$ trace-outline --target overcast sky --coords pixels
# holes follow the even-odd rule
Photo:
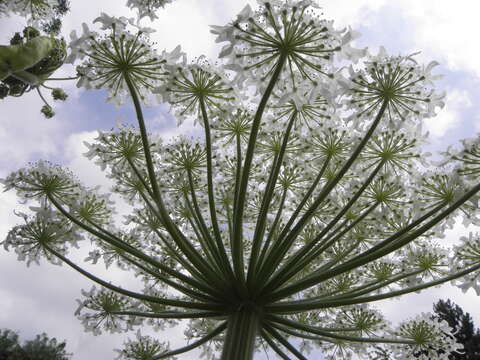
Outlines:
[[[476,0],[458,2],[443,0],[400,0],[393,2],[385,0],[325,0],[319,2],[324,8],[325,17],[336,21],[338,27],[350,26],[363,34],[356,45],[376,49],[382,44],[391,54],[410,54],[421,50],[418,60],[425,62],[436,60],[441,63],[438,72],[446,75],[438,85],[448,93],[446,106],[436,117],[426,122],[426,127],[430,132],[431,150],[441,150],[480,130],[480,119],[475,106],[480,98],[479,76],[480,43],[478,39],[478,16],[480,5]],[[119,118],[127,122],[132,120],[132,110],[127,106],[118,108],[104,102],[105,93],[78,91],[72,84],[67,88],[70,96],[67,102],[56,107],[57,116],[46,120],[39,112],[41,101],[34,93],[16,99],[0,100],[0,178],[34,160],[49,159],[67,166],[89,185],[101,184],[109,186],[101,172],[81,155],[85,152],[83,141],[93,139],[96,129],[111,129]],[[6,252],[0,248],[0,328],[16,329],[24,340],[42,332],[67,342],[67,350],[74,353],[73,360],[110,359],[114,357],[113,348],[119,348],[126,338],[126,334],[93,336],[84,332],[80,323],[73,315],[82,288],[89,289],[91,284],[72,270],[47,264],[27,266],[16,260],[15,254]],[[154,37],[160,49],[172,50],[179,43],[191,58],[204,54],[215,60],[219,49],[207,25],[222,25],[232,19],[245,3],[240,0],[178,0],[166,7],[152,26],[158,30]],[[377,304],[394,323],[419,313],[431,311],[433,302],[441,298],[450,298],[471,314],[480,328],[480,313],[476,308],[480,303],[472,289],[465,294],[447,284],[440,288]],[[64,22],[65,35],[73,29],[79,29],[82,21],[89,23],[103,11],[111,15],[129,15],[121,0],[71,0],[72,10]],[[193,131],[188,125],[178,130],[164,105],[147,110],[148,124],[162,131],[164,137],[181,132]],[[8,230],[19,221],[12,211],[21,208],[13,192],[0,193],[0,239],[4,238]],[[0,21],[0,43],[4,45],[15,31],[20,31],[25,24],[18,18],[2,19]],[[124,285],[135,286],[135,281],[127,274],[97,269],[98,273]],[[469,231],[479,231],[458,225],[443,241],[450,243]],[[183,345],[182,328],[175,328],[168,336],[173,347]],[[88,254],[88,243],[86,241],[74,258],[80,260]],[[73,69],[59,70],[59,75],[73,74]],[[196,359],[196,355],[188,354],[180,359]]]

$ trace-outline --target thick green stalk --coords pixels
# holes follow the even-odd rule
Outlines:
[[[347,233],[361,222],[380,204],[376,203],[372,205],[359,216],[352,223],[337,234],[333,233],[331,237],[327,238],[324,244],[317,244],[319,245],[316,249],[300,254],[301,250],[286,261],[285,265],[279,270],[278,274],[273,277],[267,285],[269,289],[273,288],[277,288],[291,279],[301,271],[302,269],[313,261],[323,252],[343,237]],[[335,263],[329,265],[331,266],[342,259],[338,259]],[[294,258],[298,253],[298,257]],[[323,265],[320,269],[324,269]],[[312,242],[316,240],[315,238]]]
[[[274,72],[262,97],[254,117],[253,121],[241,176],[241,180],[238,190],[238,200],[234,209],[233,224],[233,240],[232,255],[235,273],[239,281],[245,285],[244,261],[243,254],[243,217],[250,172],[262,117],[269,98],[280,75],[286,60],[286,55],[281,54],[276,66]]]
[[[410,272],[402,272],[387,280],[375,280],[365,284],[353,288],[353,289],[346,292],[339,290],[334,291],[310,298],[307,300],[315,301],[332,300],[357,297],[361,295],[367,294],[371,292],[379,289],[400,280],[422,273],[425,270],[418,270]]]
[[[124,255],[120,255],[124,260],[137,267],[146,273],[161,281],[184,294],[200,301],[206,301],[215,302],[218,300],[210,296],[202,293],[195,289],[192,289],[182,285],[178,284],[167,278],[159,272],[152,270],[138,262],[132,259],[131,259]]]
[[[203,250],[208,253],[215,259],[214,263],[220,270],[224,265],[219,253],[220,250],[216,247],[212,239],[208,228],[203,217],[200,207],[199,207],[194,186],[192,172],[190,169],[187,171],[190,188],[191,196],[193,204],[193,209],[191,210],[194,215],[201,233],[203,236],[206,249]]]
[[[384,281],[380,281],[372,282],[356,288],[348,292],[343,293],[337,296],[334,296],[333,299],[354,298],[362,295],[367,294],[382,288],[388,285],[406,278],[420,274],[425,270],[418,270],[414,271],[405,273],[401,273],[397,275],[391,279]]]
[[[190,273],[193,278],[201,282],[208,283],[207,279],[194,267],[177,251],[176,251],[172,245],[158,229],[153,229],[153,231],[161,241],[168,250],[168,254],[177,260],[184,268],[186,270]],[[143,199],[150,209],[158,216],[157,209],[152,205],[143,192],[140,193]]]
[[[262,329],[261,334],[262,337],[267,343],[275,352],[278,355],[284,360],[291,360],[290,357],[283,352],[270,337],[270,336],[266,331]]]
[[[169,249],[172,253],[174,258],[175,258],[188,270],[191,271],[192,275],[196,275],[197,279],[199,274],[201,278],[201,274],[195,271],[195,268],[192,268],[190,264],[184,261],[180,261],[178,260],[182,260],[176,252],[171,248],[170,244],[161,237],[160,237],[164,243]],[[136,266],[141,267],[144,271],[149,272],[152,276],[154,272],[158,278],[169,285],[169,282],[175,283],[170,280],[166,278],[161,274],[152,271],[130,258],[124,257],[127,260],[132,263],[136,264]],[[123,242],[122,240],[107,230],[87,219],[86,220],[89,224],[102,233],[119,242]],[[186,293],[182,290],[180,290],[182,286],[178,284],[171,286],[184,293]],[[145,202],[149,204],[148,199],[145,198],[144,194],[141,194]],[[208,283],[207,279],[202,279],[203,283]],[[155,231],[157,234],[158,236],[158,231]],[[188,289],[187,287],[183,290]]]
[[[261,265],[262,265],[265,259],[266,253],[275,234],[283,212],[287,193],[287,189],[285,188],[282,193],[281,199],[279,205],[276,216],[269,230],[269,234],[266,241],[263,245],[257,264],[256,272]]]
[[[308,200],[322,177],[326,169],[331,158],[332,157],[328,156],[323,165],[320,171],[297,207],[294,212],[289,219],[282,232],[286,229],[288,230],[293,223],[305,204]],[[276,225],[270,230],[270,233],[262,249],[256,272],[258,272],[258,269],[264,266],[264,262],[269,258],[266,255],[270,248],[270,243],[276,229]],[[279,216],[281,211],[278,212],[275,220],[275,224],[279,223]],[[283,201],[281,201],[281,210],[283,210]],[[279,240],[277,237],[277,241]]]
[[[328,155],[323,164],[321,169],[317,175],[315,179],[302,199],[302,200],[293,213],[287,222],[282,231],[282,233],[287,233],[306,203],[315,189],[322,177],[326,170],[331,159],[331,155]]]
[[[256,338],[258,334],[261,320],[260,314],[253,304],[240,305],[242,306],[229,315],[227,321],[228,325],[222,352],[221,360],[252,360],[254,355]]]
[[[189,271],[192,277],[203,282],[208,283],[208,282],[199,271],[190,264],[187,260],[183,258],[181,254],[179,254],[158,230],[159,229],[152,229],[158,237],[167,248],[170,252],[169,255],[175,258],[185,269],[185,270]],[[140,195],[150,210],[160,219],[161,217],[158,212],[158,211],[151,203],[143,192],[139,191]],[[136,173],[140,178],[139,172],[131,161],[128,161]],[[153,197],[150,190],[146,188],[149,193],[149,195]],[[142,183],[145,181],[141,179]]]
[[[241,136],[238,134],[236,134],[236,168],[235,179],[234,200],[234,208],[236,208],[236,205],[238,201],[238,193],[240,184],[242,169],[242,157],[241,140]]]

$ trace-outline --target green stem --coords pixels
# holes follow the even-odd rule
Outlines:
[[[445,218],[456,210],[480,190],[480,182],[467,192],[453,204],[441,213],[416,230],[409,233],[407,232],[425,220],[444,206],[443,204],[424,215],[387,239],[376,245],[371,249],[361,254],[331,270],[313,277],[305,279],[277,291],[271,296],[274,301],[292,295],[333,277],[349,271],[363,265],[389,254],[413,241]],[[405,237],[400,236],[405,234]]]
[[[278,279],[275,283],[274,281],[277,278],[273,277],[270,282],[269,288],[273,287],[277,288],[298,274],[302,269],[313,261],[331,246],[343,237],[347,233],[354,228],[368,216],[379,204],[378,202],[372,205],[359,216],[348,226],[334,236],[327,238],[325,244],[319,244],[318,248],[308,253],[303,254],[304,258],[300,257],[292,261],[289,258],[283,268],[284,272],[283,277],[280,277],[281,273],[279,270]],[[338,259],[333,262],[329,263],[328,266],[329,268],[343,259]],[[319,270],[324,270],[326,266],[322,266]],[[354,248],[359,244],[354,244]],[[315,238],[312,242],[316,240]]]
[[[171,276],[176,278],[199,289],[205,289],[207,293],[211,293],[213,289],[206,288],[202,284],[189,277],[171,269],[131,246],[123,241],[111,238],[92,228],[81,222],[66,211],[54,198],[49,195],[48,199],[65,217],[84,230],[112,245],[119,248],[136,257],[164,271]]]
[[[286,55],[281,54],[271,78],[258,106],[252,125],[242,171],[240,184],[238,192],[238,200],[234,210],[233,222],[233,233],[234,235],[232,251],[232,256],[235,272],[241,284],[245,284],[244,262],[243,253],[243,217],[250,172],[257,140],[257,137],[260,127],[262,116],[270,96],[276,83],[279,78],[286,60]]]
[[[170,243],[157,229],[153,229],[153,231],[167,248],[169,254],[179,262],[185,269],[185,270],[189,271],[192,276],[197,279],[201,279],[202,282],[208,283],[208,282],[197,269],[192,266],[187,260],[183,258],[181,254],[173,248],[173,247]],[[162,217],[158,213],[157,209],[153,206],[146,196],[142,191],[139,191],[140,195],[151,211],[160,219]]]
[[[157,229],[152,229],[158,237],[167,248],[169,252],[170,256],[176,259],[185,269],[185,270],[189,271],[192,276],[200,282],[208,283],[205,277],[185,259],[182,256],[178,251],[176,251],[170,243]],[[160,219],[162,218],[158,213],[157,209],[152,205],[146,196],[141,190],[139,192],[142,198],[147,205],[153,213]]]
[[[290,248],[294,243],[296,238],[301,231],[313,215],[317,208],[325,199],[354,163],[373,134],[379,123],[388,105],[388,100],[385,100],[371,125],[369,129],[350,157],[338,172],[334,179],[328,182],[321,191],[314,202],[288,234],[286,233],[285,228],[280,235],[277,247],[272,248],[272,252],[267,258],[272,259],[272,263],[267,267],[263,268],[259,276],[263,279],[267,278],[274,272],[276,268]]]
[[[451,281],[466,275],[476,270],[480,269],[480,264],[473,265],[465,270],[437,280],[400,290],[394,291],[388,293],[365,297],[349,299],[329,300],[316,301],[304,300],[288,302],[282,302],[266,307],[269,312],[282,313],[292,313],[336,307],[365,303],[396,297],[406,294],[419,291]]]
[[[420,274],[425,270],[417,270],[404,274],[402,273],[396,276],[389,280],[380,282],[380,283],[376,282],[367,284],[363,286],[358,287],[348,292],[336,296],[332,299],[354,298],[362,295],[370,293],[374,291],[382,288],[397,281]]]
[[[317,176],[300,203],[295,210],[287,222],[281,233],[287,233],[306,203],[315,189],[322,177],[327,168],[329,163],[331,159],[331,155],[328,155],[320,171]]]
[[[283,160],[290,136],[291,130],[295,122],[298,113],[295,110],[292,114],[288,122],[283,138],[281,147],[279,152],[272,164],[261,206],[257,220],[253,238],[253,242],[248,269],[247,284],[249,285],[249,289],[252,291],[254,279],[257,275],[254,271],[256,267],[260,250],[265,232],[267,216],[274,193],[275,186],[277,181],[280,170],[283,164]]]
[[[238,134],[236,134],[236,170],[235,179],[234,200],[234,210],[237,206],[238,200],[238,193],[241,179],[242,167],[242,157],[241,140],[241,136]]]
[[[221,360],[252,360],[254,355],[256,338],[258,334],[260,323],[260,315],[253,305],[246,304],[244,305],[240,305],[240,308],[236,310],[228,316],[227,322],[228,324],[227,331],[224,342]]]
[[[162,217],[162,222],[179,248],[197,269],[206,275],[212,283],[217,283],[219,287],[223,285],[215,271],[204,260],[188,240],[180,231],[170,217],[163,202],[159,189],[156,177],[151,153],[142,110],[136,89],[127,72],[124,77],[135,107],[146,162],[148,174],[153,192],[155,201],[159,209],[160,214]]]
[[[289,356],[284,353],[273,341],[270,337],[270,336],[266,331],[262,329],[261,334],[262,337],[267,343],[282,359],[287,360],[291,360]]]
[[[216,298],[206,295],[195,290],[182,285],[178,284],[167,278],[160,273],[152,270],[145,266],[144,266],[136,261],[125,256],[119,255],[124,259],[130,263],[134,265],[146,273],[161,281],[184,294],[191,297],[201,301],[206,301],[215,302]]]
[[[327,337],[334,339],[343,340],[354,342],[369,343],[376,343],[399,344],[405,344],[414,345],[417,343],[414,341],[405,339],[405,340],[398,339],[376,338],[370,338],[350,336],[331,333],[328,332],[315,327],[299,323],[279,316],[273,315],[269,315],[267,318],[271,321],[296,329],[315,334]]]
[[[183,353],[187,352],[198,347],[211,340],[224,331],[227,327],[227,323],[223,322],[216,328],[210,333],[198,340],[184,347],[171,351],[166,352],[162,354],[157,355],[147,360],[158,360],[166,358]]]
[[[126,316],[133,316],[145,318],[170,319],[181,319],[212,318],[216,318],[226,315],[222,312],[200,311],[195,311],[189,312],[181,311],[183,312],[177,311],[153,312],[124,311],[117,311],[109,313],[113,315]]]
[[[163,298],[159,298],[134,292],[121,288],[99,278],[88,272],[48,246],[44,245],[45,249],[60,259],[65,263],[86,277],[100,285],[108,289],[126,296],[148,302],[170,306],[187,308],[192,309],[216,311],[221,310],[221,304],[203,303],[198,303],[180,300],[176,300]]]
[[[283,212],[287,193],[286,187],[283,191],[277,212],[276,216],[269,231],[269,234],[262,248],[258,262],[256,272],[262,266],[265,260],[266,254],[270,246],[270,244],[275,234]]]
[[[398,274],[388,280],[376,280],[360,286],[356,287],[349,291],[338,294],[340,295],[335,295],[341,291],[339,290],[335,291],[311,298],[307,299],[313,301],[334,300],[348,298],[353,298],[357,297],[361,295],[367,294],[384,287],[397,281],[422,273],[425,270],[418,270],[410,272]]]
[[[48,78],[43,81],[58,81],[71,80],[75,80],[79,78],[79,76],[75,76],[75,77],[56,78]]]
[[[291,344],[282,336],[271,326],[267,323],[264,323],[263,326],[265,330],[269,332],[272,336],[274,338],[286,348],[293,354],[295,355],[295,357],[301,360],[307,360],[307,358],[305,357]]]
[[[149,187],[143,176],[142,176],[140,172],[131,159],[127,157],[127,159],[126,157],[128,163],[143,186],[148,193],[151,198],[154,199],[153,193],[151,189]]]
[[[288,231],[305,204],[308,200],[322,177],[326,169],[331,158],[332,157],[328,156],[323,165],[320,171],[308,190],[297,207],[294,212],[289,219],[282,232]],[[263,247],[262,252],[260,257],[261,259],[258,266],[261,268],[265,265],[264,263],[268,260],[268,256],[265,255],[270,251],[269,247],[271,239],[274,233],[271,231],[267,240]]]
[[[208,253],[215,259],[214,263],[220,270],[224,265],[220,256],[218,248],[214,244],[206,224],[197,201],[196,193],[194,188],[194,184],[193,180],[192,171],[189,169],[187,172],[188,176],[188,180],[190,185],[190,191],[193,204],[193,212],[198,223],[199,230],[203,235],[207,249],[203,250]]]
[[[211,220],[217,246],[218,254],[221,262],[219,263],[229,275],[230,279],[235,279],[230,265],[222,239],[218,223],[215,201],[213,181],[212,151],[211,134],[211,130],[203,96],[199,100],[205,132],[206,151],[207,159],[207,186],[209,205]]]

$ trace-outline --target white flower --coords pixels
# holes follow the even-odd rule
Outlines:
[[[443,95],[436,94],[432,87],[432,81],[438,78],[430,73],[436,63],[432,63],[425,67],[419,66],[411,56],[400,56],[394,57],[388,56],[383,46],[377,56],[370,56],[369,60],[365,62],[365,69],[357,71],[350,67],[350,78],[344,85],[351,98],[347,103],[356,110],[355,115],[358,118],[365,116],[375,115],[384,102],[387,102],[386,114],[389,120],[394,123],[400,120],[409,119],[413,117],[433,117],[436,107],[443,107]]]
[[[132,9],[137,10],[139,19],[148,16],[150,19],[152,21],[157,18],[156,11],[161,8],[170,3],[174,0],[128,0],[126,5]]]
[[[454,255],[451,260],[452,267],[456,272],[464,270],[469,267],[480,264],[480,234],[470,232],[468,237],[464,236],[460,237],[461,244],[457,246],[454,246]],[[480,297],[480,271],[478,270],[458,279],[454,280],[453,284],[458,287],[464,292],[471,288],[473,288]]]
[[[264,79],[273,73],[279,63],[284,68],[291,85],[295,88],[297,83],[303,79],[307,79],[314,83],[318,81],[319,76],[332,76],[331,60],[333,53],[341,49],[341,33],[333,30],[332,22],[320,20],[314,9],[316,7],[314,1],[289,1],[285,3],[274,1],[259,1],[261,8],[254,13],[249,6],[245,7],[232,24],[224,27],[213,27],[212,32],[218,35],[217,42],[230,42],[222,50],[221,55],[229,57],[241,77],[241,73],[246,71],[251,74],[250,78],[259,86],[265,83]]]
[[[25,169],[21,169],[11,174],[1,181],[5,186],[5,191],[12,189],[16,190],[19,196],[26,200],[31,199],[43,199],[47,196],[53,196],[60,202],[64,203],[77,198],[80,191],[80,184],[70,171],[59,166],[54,165],[44,161],[40,161]]]
[[[127,340],[124,344],[124,348],[121,350],[117,349],[115,350],[118,354],[117,360],[144,360],[151,359],[154,355],[159,355],[168,351],[169,350],[169,346],[167,342],[161,342],[149,336],[142,336],[139,329],[136,334],[136,340]],[[174,359],[176,358],[170,357],[168,359]]]
[[[457,343],[455,337],[451,334],[451,329],[446,321],[437,319],[430,314],[423,313],[412,320],[400,324],[399,328],[395,333],[404,339],[412,340],[415,343],[411,345],[403,345],[393,346],[395,355],[395,359],[402,360],[413,360],[417,359],[424,360],[429,360],[433,358],[437,360],[448,360],[451,353],[463,349],[462,345]]]
[[[113,314],[119,311],[126,311],[134,309],[130,299],[107,290],[103,289],[97,290],[94,285],[89,292],[82,290],[82,294],[86,299],[77,301],[79,305],[75,313],[82,322],[87,332],[91,332],[95,335],[101,334],[101,328],[112,333],[126,331],[130,330],[135,322],[125,321],[129,316]]]
[[[213,66],[206,60],[204,56],[200,56],[194,64],[189,65],[171,64],[166,63],[170,71],[169,77],[162,86],[153,91],[162,95],[164,101],[170,103],[175,110],[179,124],[189,115],[195,115],[195,121],[199,121],[203,125],[203,120],[202,103],[208,113],[221,111],[226,112],[231,106],[236,97],[235,91],[226,74]]]
[[[40,1],[24,0],[3,0],[0,6],[0,14],[10,15],[8,14],[11,13],[34,20],[39,20],[45,18],[53,17],[54,13],[54,7],[59,2],[55,0],[44,0]]]
[[[31,216],[21,213],[16,214],[24,219],[25,224],[15,226],[9,232],[5,240],[1,243],[7,251],[12,247],[18,256],[18,260],[26,260],[27,266],[34,262],[38,264],[40,259],[44,258],[51,263],[57,265],[61,264],[62,260],[56,257],[50,250],[51,249],[63,255],[67,254],[69,246],[78,247],[77,242],[82,239],[77,228],[55,211],[43,204],[41,207],[34,207],[30,209],[35,211],[35,215]]]
[[[77,69],[80,79],[77,86],[83,86],[87,88],[105,88],[109,90],[111,100],[122,103],[133,87],[143,101],[148,102],[156,99],[152,96],[151,91],[165,75],[164,68],[166,53],[161,56],[156,54],[148,40],[147,33],[134,26],[136,34],[132,34],[129,30],[133,23],[133,19],[111,17],[104,13],[95,21],[101,23],[104,30],[109,30],[110,34],[103,36],[95,32],[91,32],[84,26],[84,33],[79,39],[74,32],[71,36],[72,40],[70,46],[73,52],[68,61],[72,62],[77,58],[87,58]],[[173,55],[169,55],[169,60],[180,55],[176,48]]]

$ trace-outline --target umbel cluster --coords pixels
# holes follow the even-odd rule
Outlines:
[[[431,162],[423,150],[427,140],[421,126],[423,118],[433,117],[443,105],[444,95],[435,91],[435,61],[425,66],[417,63],[413,56],[389,56],[382,47],[376,55],[352,46],[356,32],[335,29],[333,22],[324,19],[315,1],[260,1],[256,11],[247,6],[228,25],[211,27],[219,43],[225,43],[216,62],[200,57],[190,62],[179,46],[171,52],[158,52],[148,38],[153,30],[139,25],[159,12],[169,1],[128,0],[127,5],[138,14],[138,20],[101,14],[92,30],[84,23],[82,33],[73,32],[68,42],[29,27],[9,45],[0,47],[1,95],[19,96],[30,90],[41,90],[48,81],[77,80],[77,87],[103,90],[113,102],[134,106],[136,126],[124,125],[100,134],[88,147],[87,157],[99,165],[115,184],[109,191],[85,186],[66,168],[40,160],[3,178],[5,190],[15,190],[21,200],[33,205],[29,213],[19,213],[23,221],[9,232],[2,245],[28,264],[43,261],[71,267],[92,281],[94,287],[82,293],[76,315],[92,333],[138,331],[118,352],[118,359],[147,360],[168,359],[201,346],[206,359],[249,360],[260,350],[282,359],[306,359],[312,351],[320,351],[326,359],[374,358],[379,359],[447,359],[453,351],[462,351],[446,322],[422,313],[394,326],[384,319],[375,302],[416,292],[448,282],[480,292],[480,234],[461,237],[459,245],[449,249],[441,244],[445,231],[461,218],[465,224],[479,224],[478,193],[480,189],[480,139],[479,135],[445,151],[441,162]],[[179,136],[164,142],[158,133],[149,131],[149,119],[144,117],[144,106],[167,102],[180,125],[184,121],[195,124],[202,137]],[[68,256],[82,239],[92,243],[87,263],[109,265],[136,274],[138,291],[102,278]],[[142,329],[162,330],[180,324],[185,325],[186,346],[171,350],[162,331],[154,337],[141,334]],[[0,1],[0,14],[21,13],[35,26],[33,15],[15,6],[29,1]],[[119,227],[112,196],[125,200],[132,208]],[[76,65],[76,74],[67,78],[52,78],[53,71],[68,63]],[[52,98],[67,98],[54,87]],[[55,1],[38,1],[48,7]]]

